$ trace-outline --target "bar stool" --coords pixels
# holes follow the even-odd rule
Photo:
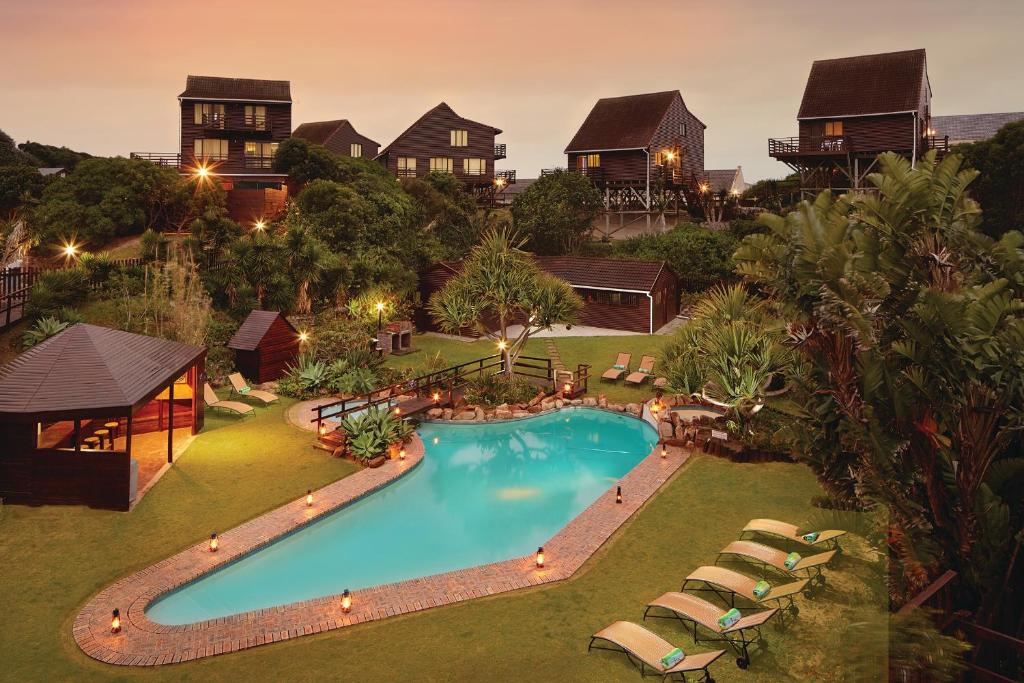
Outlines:
[[[111,438],[112,440],[111,442],[113,446],[113,439],[119,437],[120,421],[111,421],[107,422],[102,425],[110,431]]]
[[[100,439],[96,436],[90,436],[82,439],[83,447],[94,450],[99,450]]]
[[[109,429],[98,429],[94,430],[93,435],[99,438],[100,448],[103,448],[106,440],[110,440],[110,448],[113,449],[113,438],[111,434]]]

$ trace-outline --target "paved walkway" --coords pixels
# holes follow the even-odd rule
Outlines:
[[[563,361],[561,360],[557,346],[553,339],[549,337],[545,339],[545,347],[549,357],[555,370],[560,371],[565,371],[565,367]]]
[[[296,427],[308,431],[316,431],[317,427],[315,420],[317,415],[316,410],[318,406],[337,401],[338,399],[334,397],[324,397],[300,402],[288,407],[285,412],[285,418],[287,422]]]
[[[382,468],[363,470],[315,492],[315,505],[308,508],[302,498],[220,534],[220,551],[211,554],[205,541],[114,583],[93,597],[76,617],[72,630],[76,643],[90,657],[114,665],[153,666],[197,659],[467,600],[562,580],[571,577],[595,551],[661,487],[689,457],[689,453],[672,447],[664,459],[659,446],[621,479],[623,503],[615,504],[615,484],[545,544],[545,566],[537,568],[533,555],[357,591],[352,596],[351,612],[343,612],[337,595],[181,626],[164,626],[150,621],[144,613],[147,605],[163,594],[242,557],[307,524],[382,487],[415,468],[425,455],[422,442],[414,437],[404,461],[389,460]],[[123,628],[117,635],[110,632],[111,610],[120,608]]]
[[[563,325],[556,325],[550,330],[541,330],[531,335],[535,338],[583,337],[604,336],[636,336],[643,333],[628,331],[594,327],[573,325],[570,330]],[[508,334],[510,338],[516,338],[522,331],[522,325],[513,325],[508,328]]]

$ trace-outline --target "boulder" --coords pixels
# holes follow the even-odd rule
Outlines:
[[[429,419],[438,419],[443,418],[444,410],[440,408],[433,408],[428,410],[426,414]]]
[[[485,412],[482,407],[476,406],[474,413],[474,421],[483,421],[485,418]]]
[[[556,399],[545,399],[539,403],[540,410],[545,411],[554,409],[556,406]]]
[[[516,410],[512,412],[512,418],[522,418],[527,417],[531,414],[526,410]]]
[[[625,407],[625,411],[634,415],[642,415],[642,405],[637,403],[628,403]]]
[[[673,438],[674,434],[673,428],[670,422],[660,422],[658,426],[658,430],[659,438],[664,439],[669,439]]]
[[[565,404],[565,402],[561,399],[559,398],[554,400],[554,407],[558,409],[561,409]]]
[[[573,399],[569,401],[569,404],[573,406],[578,406],[583,405],[583,399]]]
[[[466,421],[470,421],[474,420],[476,416],[476,412],[473,410],[465,410],[458,413],[454,418],[455,420]]]
[[[620,404],[614,403],[612,404],[607,404],[609,405],[607,407],[611,410],[618,412],[624,412],[624,407]]]
[[[603,393],[598,396],[597,402],[597,406],[603,408],[607,408],[608,404],[607,397]]]
[[[529,401],[527,405],[528,408],[539,404],[545,400],[545,395],[543,391],[541,391]]]
[[[509,410],[510,408],[508,403],[506,402],[496,406],[495,411]]]
[[[494,419],[505,420],[513,418],[513,412],[507,408],[503,409],[500,407],[494,411],[493,415]]]
[[[538,404],[528,406],[527,411],[528,414],[536,414],[542,412],[542,407]]]
[[[451,408],[443,408],[442,419],[447,420],[452,420],[454,415],[454,410]]]
[[[582,401],[582,405],[587,406],[593,407],[598,405],[598,399],[591,397],[585,397]]]

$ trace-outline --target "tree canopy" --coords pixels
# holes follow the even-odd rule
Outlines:
[[[511,210],[513,225],[517,233],[525,237],[527,249],[541,255],[560,255],[573,252],[578,248],[591,228],[593,221],[604,210],[600,193],[590,180],[581,174],[562,171],[556,171],[538,179],[514,199]]]
[[[984,232],[993,237],[998,237],[1008,231],[1024,229],[1024,120],[1004,125],[991,139],[961,146],[957,151],[963,155],[967,163],[981,173],[972,186],[972,194],[984,209],[981,227]]]

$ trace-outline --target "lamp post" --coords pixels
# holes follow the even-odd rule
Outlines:
[[[382,330],[382,315],[385,305],[383,302],[376,302],[376,309],[378,313],[378,325],[377,327],[378,333]]]

